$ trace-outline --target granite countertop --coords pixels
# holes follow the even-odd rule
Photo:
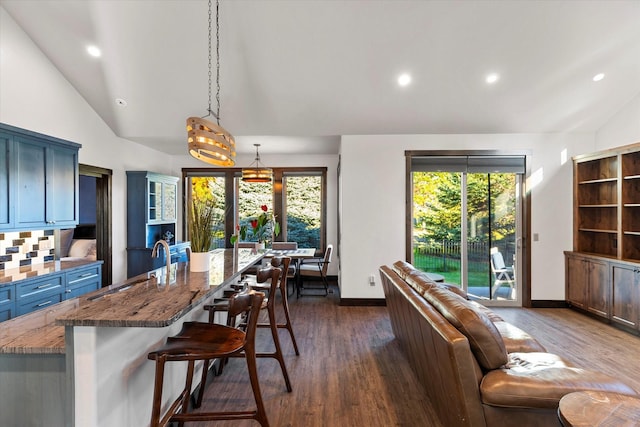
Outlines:
[[[59,261],[50,261],[45,263],[25,266],[4,270],[0,270],[0,286],[13,284],[19,281],[49,274],[62,272],[71,270],[91,264],[96,263],[102,263],[102,261],[92,261],[80,259],[79,260]]]
[[[188,263],[173,264],[171,285],[166,286],[164,280],[166,267],[134,277],[76,298],[53,305],[46,309],[35,312],[0,323],[0,353],[29,354],[64,354],[65,350],[64,338],[65,326],[130,327],[162,327],[169,326],[191,310],[195,306],[212,296],[218,288],[231,282],[244,270],[262,258],[263,254],[254,252],[250,249],[222,249],[212,252],[211,269],[207,272],[190,272]]]

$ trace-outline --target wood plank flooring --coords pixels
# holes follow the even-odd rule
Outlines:
[[[620,379],[640,393],[640,364],[638,358],[640,354],[640,337],[630,334],[571,309],[561,309],[557,308],[539,309],[496,308],[493,310],[507,321],[521,328],[533,336],[550,352],[560,355],[578,367],[599,371]]]
[[[287,393],[279,366],[274,359],[260,359],[258,363],[263,396],[271,427],[361,427],[416,426],[441,427],[420,385],[416,381],[393,335],[385,307],[339,307],[336,293],[326,297],[291,298],[290,302],[295,331],[301,355],[296,358],[287,331],[280,331],[280,337],[293,387],[293,393]],[[535,336],[547,349],[568,359],[577,366],[596,369],[625,380],[630,385],[640,391],[640,368],[636,357],[640,352],[640,339],[568,309],[529,309],[495,308],[501,316]],[[253,408],[253,402],[243,359],[231,359],[222,376],[211,381],[207,388],[202,410],[239,410]],[[226,422],[186,424],[200,427],[209,425],[242,427],[257,426],[255,421]],[[259,330],[259,349],[270,350],[272,346],[268,330]]]

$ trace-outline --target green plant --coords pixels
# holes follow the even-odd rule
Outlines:
[[[231,238],[231,243],[235,244],[239,237],[243,242],[249,239],[253,241],[264,243],[272,238],[272,236],[278,236],[280,232],[280,224],[277,222],[273,213],[269,212],[267,205],[260,205],[261,212],[254,218],[250,219],[250,228],[245,224],[239,227],[239,236],[234,234]]]
[[[208,252],[212,247],[214,235],[214,227],[218,219],[212,200],[201,200],[193,199],[188,219],[188,223],[190,238],[191,250],[194,252]]]

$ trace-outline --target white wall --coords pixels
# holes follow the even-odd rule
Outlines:
[[[640,92],[623,108],[610,118],[610,119],[596,134],[596,142],[597,150],[600,150],[622,146],[635,143],[640,143]]]
[[[0,122],[83,144],[78,157],[81,163],[113,170],[113,280],[117,281],[126,278],[126,170],[152,170],[162,173],[170,172],[170,156],[115,136],[111,130],[5,11],[0,6]]]
[[[572,170],[571,157],[577,153],[594,149],[593,134],[505,134],[499,135],[407,135],[343,136],[341,150],[341,201],[342,205],[341,268],[341,290],[343,298],[383,298],[383,292],[379,282],[378,267],[405,259],[405,150],[467,150],[471,149],[530,150],[532,154],[532,171],[544,174],[542,181],[532,189],[532,233],[539,233],[539,242],[531,242],[532,264],[532,300],[564,300],[564,266],[563,251],[572,249]],[[376,286],[370,286],[367,279],[373,273],[376,278]],[[567,149],[567,162],[561,164],[561,152]]]

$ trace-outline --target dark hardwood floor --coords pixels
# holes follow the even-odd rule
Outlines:
[[[640,354],[640,337],[631,334],[604,323],[571,309],[550,308],[539,309],[496,308],[493,310],[506,320],[531,334],[550,352],[560,355],[578,367],[599,371],[620,379],[640,393],[640,364],[637,359]]]
[[[361,427],[414,426],[441,427],[420,385],[416,382],[403,354],[393,336],[385,307],[340,307],[336,293],[326,297],[291,298],[290,302],[295,331],[301,355],[296,358],[287,332],[282,329],[280,337],[293,387],[293,393],[287,393],[279,366],[274,359],[262,359],[258,361],[262,391],[271,427]],[[529,309],[495,308],[502,317],[534,335],[549,351],[563,356],[579,367],[599,370],[623,379],[640,391],[640,367],[636,359],[640,351],[640,339],[567,309]],[[231,359],[222,376],[214,378],[207,388],[202,410],[243,410],[254,406],[243,359]],[[225,422],[212,423],[189,423],[193,426],[257,426],[255,421]],[[259,349],[270,350],[272,346],[268,329],[259,330]]]

